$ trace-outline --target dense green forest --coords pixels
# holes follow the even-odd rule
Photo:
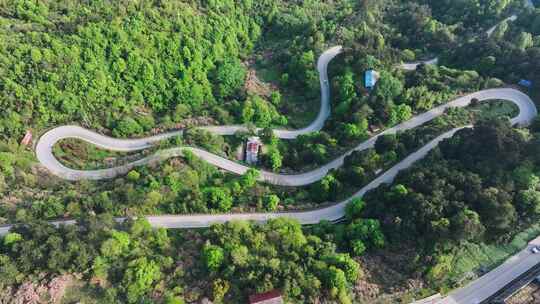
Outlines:
[[[540,9],[528,8],[522,0],[376,0],[296,1],[274,0],[73,1],[0,0],[0,224],[21,223],[0,239],[0,303],[29,297],[55,303],[199,303],[207,298],[214,303],[245,303],[250,294],[279,289],[288,303],[375,303],[380,296],[396,304],[439,291],[445,292],[463,283],[463,274],[450,271],[465,246],[501,246],[539,220],[540,212],[540,121],[527,128],[512,128],[506,118],[516,112],[503,103],[450,110],[442,116],[413,130],[379,137],[374,147],[345,157],[345,165],[307,187],[287,188],[258,183],[259,170],[253,169],[241,176],[226,173],[190,154],[135,169],[113,180],[70,182],[54,177],[37,163],[32,147],[18,145],[26,130],[32,130],[35,138],[50,128],[64,124],[76,124],[116,137],[135,137],[183,128],[185,133],[135,155],[100,150],[74,139],[55,145],[54,153],[67,166],[88,169],[107,167],[106,158],[129,161],[159,150],[188,144],[234,160],[237,147],[258,127],[265,146],[259,168],[290,174],[321,166],[381,131],[461,95],[484,89],[516,84],[521,79],[532,80],[532,88],[520,88],[535,99],[540,95]],[[193,230],[155,229],[144,218],[117,223],[113,216],[140,217],[144,215],[299,210],[342,200],[444,131],[472,123],[476,125],[445,141],[418,164],[400,173],[392,185],[384,185],[349,203],[344,222],[303,226],[290,219],[277,219],[265,223],[235,222]],[[345,50],[329,65],[332,111],[322,130],[289,141],[274,137],[272,128],[304,128],[316,115],[321,97],[316,59],[328,47],[340,44]],[[196,129],[196,125],[245,124],[251,131],[224,138]],[[439,65],[420,65],[416,71],[403,71],[398,65],[439,56]],[[373,90],[364,87],[363,72],[373,67],[381,76]],[[46,220],[75,219],[78,225],[54,227]],[[500,23],[488,38],[486,30],[515,13],[517,20]]]
[[[2,42],[1,83],[3,113],[1,130],[4,137],[17,135],[29,125],[40,128],[78,120],[91,127],[112,129],[117,136],[136,135],[152,129],[157,122],[164,124],[178,122],[187,116],[209,115],[228,121],[227,104],[242,106],[233,100],[242,86],[246,71],[240,60],[249,54],[260,35],[264,16],[257,13],[270,12],[264,8],[264,3],[248,1],[213,1],[198,3],[176,1],[138,2],[94,1],[81,5],[76,1],[50,2],[16,1],[4,1],[1,8],[0,33]]]
[[[462,242],[471,241],[502,242],[516,232],[516,227],[525,227],[537,221],[540,215],[539,166],[538,152],[539,144],[538,121],[529,129],[513,129],[506,120],[497,119],[483,121],[477,124],[474,129],[464,129],[451,138],[442,142],[439,147],[418,165],[400,173],[392,185],[382,186],[365,197],[366,209],[363,215],[379,219],[383,223],[382,228],[385,234],[390,240],[401,241],[409,239],[416,243],[427,252],[437,254],[436,265],[427,272],[428,278],[439,285],[446,279],[444,271],[452,267],[450,258]]]

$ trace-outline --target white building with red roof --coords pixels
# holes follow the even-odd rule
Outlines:
[[[258,153],[259,153],[262,146],[262,143],[259,137],[249,137],[246,146],[245,155],[245,159],[246,163],[251,164],[256,164],[258,161]]]

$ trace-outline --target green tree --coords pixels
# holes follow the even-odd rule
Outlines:
[[[278,91],[272,91],[271,95],[270,96],[270,102],[275,106],[279,106],[282,102],[282,96],[280,92]]]
[[[276,194],[266,195],[264,201],[265,209],[269,211],[276,211],[278,207],[280,202],[280,199]]]
[[[121,137],[137,135],[142,133],[143,132],[143,128],[139,124],[139,123],[132,118],[130,117],[125,117],[125,118],[118,122],[113,131],[113,135],[116,137]]]
[[[162,274],[159,265],[155,262],[144,257],[140,257],[128,263],[128,266],[124,275],[122,282],[126,290],[126,296],[129,303],[137,303],[142,297],[142,296],[147,294],[152,288],[153,283],[162,277]]]
[[[140,177],[140,173],[135,170],[131,170],[127,175],[127,179],[132,182],[133,182],[137,181]]]
[[[230,283],[221,279],[218,279],[213,282],[213,302],[217,304],[222,303],[223,299],[230,288]]]
[[[326,275],[326,281],[327,285],[330,289],[341,290],[346,288],[347,284],[347,280],[344,271],[334,266],[330,266],[327,270]]]
[[[492,33],[490,38],[495,40],[499,40],[503,39],[507,31],[508,31],[509,25],[507,21],[502,21],[504,22],[499,23],[495,29]]]
[[[263,128],[268,127],[273,123],[277,123],[281,124],[285,118],[280,115],[277,111],[274,106],[261,97],[257,95],[250,95],[244,103],[242,111],[242,121],[245,123],[254,123],[255,125]]]
[[[6,152],[0,152],[0,171],[7,176],[12,176],[14,173],[14,168],[13,166],[15,162],[15,158],[13,154]]]
[[[377,137],[377,139],[374,147],[377,153],[382,154],[383,154],[390,151],[395,151],[397,148],[399,143],[395,134],[384,134],[382,135]]]
[[[349,202],[347,203],[345,213],[348,220],[352,220],[359,217],[364,209],[365,205],[365,202],[360,198],[354,198]]]
[[[130,243],[130,236],[125,232],[114,230],[110,232],[111,237],[102,243],[100,250],[102,255],[107,258],[112,258],[117,257],[128,251]]]
[[[522,32],[516,37],[515,44],[519,49],[524,50],[533,46],[534,45],[533,38],[531,34],[526,32]]]
[[[466,209],[459,212],[458,214],[451,218],[452,235],[455,239],[459,241],[464,240],[473,240],[478,239],[485,233],[485,228],[480,219],[480,216],[474,211]]]
[[[213,187],[209,187],[205,189],[204,188],[203,192],[205,200],[209,206],[223,212],[227,212],[231,209],[233,202],[230,192],[227,188]]]
[[[363,134],[364,136],[363,130],[360,129],[357,125],[350,123],[345,123],[347,124],[343,124],[343,128],[342,132],[344,141],[352,140],[356,140],[360,138]]]
[[[363,241],[359,240],[353,240],[351,244],[351,247],[353,252],[355,256],[361,256],[365,251],[367,249]]]
[[[391,101],[396,97],[400,95],[403,90],[403,85],[399,79],[393,76],[384,70],[381,74],[379,81],[378,81],[374,92],[376,96],[380,98],[385,101]]]
[[[361,275],[360,265],[347,254],[335,254],[330,256],[327,256],[325,260],[330,264],[340,268],[344,271],[346,278],[348,282],[352,283],[356,282]]]
[[[7,246],[11,246],[16,243],[22,240],[23,239],[21,234],[15,232],[11,232],[7,234],[6,234],[3,239],[3,245],[7,247]]]
[[[241,88],[244,83],[246,75],[246,69],[238,59],[234,58],[230,58],[225,61],[221,63],[217,64],[216,79],[218,84],[217,87],[217,95],[223,98],[232,96]]]
[[[492,187],[486,189],[480,194],[479,201],[480,202],[479,211],[480,216],[482,217],[486,224],[497,230],[508,230],[517,218],[515,208],[512,204],[510,195],[503,190]]]
[[[171,295],[166,297],[164,303],[167,304],[185,304],[185,302],[182,297],[177,296],[173,296]]]
[[[203,248],[202,255],[203,261],[209,271],[217,271],[222,265],[224,261],[224,252],[222,248],[218,246],[207,243]]]
[[[268,152],[268,157],[272,170],[276,172],[281,168],[282,164],[283,157],[280,152],[277,148],[271,147]]]
[[[341,102],[350,102],[357,97],[355,86],[355,82],[353,78],[353,74],[351,70],[347,70],[343,76],[338,79],[339,97]]]
[[[517,197],[517,206],[520,211],[524,213],[540,214],[540,191],[533,189],[529,189],[520,191]]]
[[[337,196],[341,188],[340,182],[331,174],[327,174],[325,177],[315,184],[311,186],[310,193],[313,199],[318,202],[323,202],[327,200],[335,199]]]
[[[0,287],[7,288],[17,282],[17,278],[19,278],[20,274],[14,261],[11,260],[9,256],[0,253]],[[5,238],[4,241],[5,244]]]
[[[246,188],[252,188],[256,183],[260,175],[260,173],[258,170],[251,168],[246,171],[246,173],[242,176],[241,180],[241,184]]]
[[[375,219],[356,219],[346,226],[346,233],[347,237],[354,246],[354,241],[360,240],[369,248],[381,248],[384,246],[385,242],[384,234],[382,232],[379,221]]]
[[[517,185],[521,189],[533,189],[537,187],[540,183],[540,178],[533,173],[533,167],[529,164],[524,164],[514,169],[513,174],[514,179]]]
[[[412,110],[410,106],[405,104],[401,104],[391,108],[390,117],[389,116],[389,121],[391,125],[395,124],[409,120],[412,116]]]

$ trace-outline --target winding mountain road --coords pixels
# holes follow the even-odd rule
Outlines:
[[[181,131],[173,132],[140,139],[117,139],[105,136],[77,126],[61,126],[45,133],[40,139],[36,147],[38,161],[54,174],[69,180],[112,178],[120,174],[126,173],[134,167],[176,156],[182,155],[183,151],[189,150],[199,157],[216,166],[237,174],[244,174],[250,168],[195,147],[182,147],[163,150],[145,158],[126,165],[114,168],[88,171],[70,169],[61,164],[53,155],[52,150],[55,143],[64,138],[77,138],[106,149],[118,151],[134,151],[148,148],[161,140],[181,134]],[[377,187],[383,183],[390,183],[400,170],[410,167],[413,163],[422,158],[442,140],[451,136],[466,126],[453,129],[439,136],[379,176],[348,199],[323,208],[308,211],[288,212],[185,215],[147,216],[148,221],[155,227],[176,228],[187,228],[206,227],[212,224],[235,220],[250,220],[262,222],[272,218],[285,216],[297,219],[301,224],[314,224],[322,220],[335,221],[343,217],[346,204],[353,198],[361,197],[368,191]],[[538,113],[533,101],[525,94],[512,88],[500,88],[480,91],[461,97],[414,117],[410,120],[390,128],[362,143],[348,152],[324,166],[308,172],[292,175],[286,175],[263,171],[259,179],[273,184],[291,186],[298,186],[310,184],[324,177],[328,171],[341,166],[346,155],[355,150],[363,150],[373,146],[378,136],[414,128],[443,114],[445,110],[451,107],[466,107],[474,97],[480,101],[499,100],[509,100],[519,107],[519,115],[511,119],[512,124],[527,125]],[[282,138],[294,138],[300,135],[321,129],[330,112],[330,92],[328,84],[327,65],[343,49],[337,45],[322,54],[318,61],[321,86],[321,107],[317,119],[307,127],[298,131],[276,130],[276,134]],[[244,127],[240,126],[202,127],[216,134],[226,135],[233,134]],[[8,232],[10,226],[0,228],[0,234]],[[53,224],[72,224],[72,221],[58,221]]]
[[[150,216],[146,217],[152,226],[167,228],[192,228],[207,227],[216,223],[222,223],[233,220],[249,220],[259,222],[263,222],[270,219],[284,216],[296,219],[302,224],[315,224],[322,220],[333,221],[339,220],[344,216],[347,203],[384,183],[391,183],[400,170],[408,168],[437,146],[439,142],[454,135],[458,130],[472,126],[466,126],[453,129],[440,135],[418,150],[407,157],[362,188],[348,199],[322,208],[308,211],[261,213],[206,214]],[[114,171],[105,170],[81,171],[65,168],[69,171],[62,171],[64,167],[53,157],[51,148],[54,143],[60,139],[69,137],[81,139],[105,148],[112,148],[123,151],[139,150],[150,145],[161,138],[165,138],[171,135],[165,134],[146,139],[130,140],[119,140],[104,136],[77,126],[65,126],[51,130],[44,135],[47,145],[41,139],[36,152],[40,161],[49,161],[43,165],[59,164],[59,166],[48,166],[54,173],[59,175],[80,178],[83,173],[85,177],[94,179],[111,177],[119,173],[118,168]],[[447,107],[463,107],[469,104],[472,97],[481,100],[507,100],[516,104],[519,109],[519,115],[511,119],[512,124],[527,125],[537,114],[537,110],[532,100],[525,94],[515,89],[504,88],[480,91],[460,98],[416,116],[410,120],[387,130],[381,134],[391,133],[412,128],[428,121],[442,114]],[[156,154],[154,160],[180,155],[182,150],[189,149],[202,158],[217,166],[227,169],[229,165],[235,168],[230,171],[241,174],[243,170],[248,170],[245,166],[227,160],[200,149],[187,147],[165,150]],[[276,178],[286,180],[295,184],[307,184],[323,176],[330,168],[339,167],[343,162],[344,155],[330,163],[309,173],[298,175],[275,175]],[[373,145],[378,136],[374,136],[354,149],[365,149]],[[51,222],[56,225],[63,224],[72,224],[76,222],[67,220]],[[2,226],[0,230],[0,235],[7,233],[12,226]],[[149,158],[133,163],[133,166],[149,162]],[[125,218],[117,218],[118,222]]]
[[[111,178],[125,174],[135,167],[161,161],[171,157],[183,156],[183,152],[188,150],[209,163],[235,174],[243,174],[250,168],[201,149],[190,147],[179,147],[160,151],[147,157],[122,166],[112,168],[95,170],[75,170],[62,165],[54,156],[52,151],[55,144],[62,139],[75,138],[85,141],[107,150],[127,152],[142,150],[151,147],[158,142],[182,134],[182,130],[176,131],[139,139],[120,139],[108,137],[75,125],[56,127],[41,136],[36,146],[36,154],[39,162],[54,174],[64,179],[75,181],[86,179],[97,180]],[[449,107],[462,107],[467,106],[471,98],[476,98],[482,101],[493,99],[504,99],[512,101],[520,107],[520,116],[515,118],[515,123],[524,122],[523,116],[529,116],[537,110],[531,110],[532,101],[518,91],[507,89],[496,89],[477,92],[457,99],[419,115],[406,122],[385,131],[381,134],[393,133],[416,127],[439,116]],[[315,120],[305,128],[297,130],[289,130],[279,129],[273,131],[278,138],[287,139],[293,139],[301,135],[321,130],[330,114],[330,91],[327,70],[330,61],[343,51],[341,46],[335,46],[325,51],[319,58],[317,64],[321,90],[321,101],[319,113]],[[300,186],[312,183],[321,179],[332,169],[340,167],[343,163],[345,157],[354,151],[360,151],[373,146],[379,134],[360,144],[356,147],[329,163],[311,171],[292,175],[284,175],[266,171],[262,171],[258,180],[277,185],[288,186]],[[239,131],[247,131],[247,127],[240,125],[230,125],[228,126],[206,126],[200,128],[217,135],[232,135]],[[415,70],[422,64],[438,64],[439,59],[436,57],[429,60],[401,64],[399,68],[410,71]],[[503,22],[517,20],[517,15],[512,15],[486,31],[487,37],[491,36],[498,25]],[[535,8],[531,1],[526,1],[526,5]]]
[[[98,179],[112,178],[119,175],[124,174],[136,166],[144,165],[154,161],[163,160],[164,158],[182,155],[182,151],[189,150],[203,159],[226,170],[242,175],[248,168],[239,164],[197,148],[189,147],[180,147],[161,151],[148,157],[123,166],[107,169],[83,171],[67,168],[58,161],[53,154],[53,147],[58,141],[68,138],[77,138],[105,149],[113,151],[121,151],[125,152],[142,150],[151,147],[158,142],[182,134],[182,130],[139,139],[120,139],[108,137],[75,125],[56,127],[41,136],[36,146],[36,155],[39,162],[54,174],[67,180]],[[285,139],[293,139],[301,135],[321,130],[330,114],[330,91],[327,71],[328,63],[343,50],[341,46],[335,46],[325,51],[319,58],[317,64],[321,89],[321,103],[319,113],[315,120],[306,127],[298,130],[274,130],[275,136]],[[208,126],[199,128],[217,135],[232,135],[239,131],[247,131],[246,126],[236,125],[227,126]],[[261,180],[278,184],[287,184],[287,177],[282,180],[271,173],[265,172]],[[291,185],[298,185],[294,181]]]
[[[291,212],[218,214],[184,215],[146,216],[148,220],[154,227],[175,228],[191,228],[206,227],[215,223],[221,223],[233,220],[248,220],[263,222],[273,218],[285,216],[297,219],[301,224],[315,224],[322,220],[335,221],[343,218],[346,204],[354,198],[361,197],[368,191],[376,188],[383,183],[391,183],[399,171],[409,167],[422,158],[431,150],[437,146],[439,142],[454,135],[457,131],[472,126],[467,126],[453,129],[440,135],[369,183],[349,198],[341,202],[317,210]],[[537,116],[537,110],[532,100],[526,94],[514,89],[504,88],[502,89],[493,89],[481,91],[462,97],[417,116],[406,122],[389,129],[380,134],[394,133],[398,131],[409,129],[422,124],[440,115],[449,107],[463,107],[469,104],[472,97],[481,100],[507,100],[516,104],[519,109],[519,115],[511,119],[512,124],[524,126],[531,122],[533,118]],[[157,155],[156,158],[163,158],[180,155],[182,150],[189,149],[200,157],[215,165],[228,170],[233,167],[230,171],[241,174],[247,167],[222,158],[203,150],[188,147],[186,148],[175,148],[162,151],[164,155]],[[272,175],[277,180],[286,181],[290,184],[305,185],[323,177],[329,169],[338,167],[342,165],[344,156],[341,157],[322,167],[304,174],[296,175]],[[77,128],[77,137],[92,142],[99,142],[99,140],[85,136],[97,134],[81,128]],[[377,137],[376,136],[354,148],[360,150],[373,146]],[[81,172],[92,172],[97,179],[103,170]],[[108,140],[113,140],[108,137],[102,137]],[[99,143],[103,147],[108,147],[102,143]]]
[[[62,139],[75,138],[83,140],[102,148],[117,151],[135,151],[148,148],[162,140],[182,134],[182,130],[139,139],[117,139],[105,136],[78,126],[61,126],[45,133],[36,145],[36,154],[39,162],[54,174],[67,180],[98,179],[113,178],[130,170],[135,167],[177,156],[181,156],[184,151],[188,150],[213,165],[237,174],[244,174],[248,167],[195,147],[182,147],[163,150],[145,158],[126,165],[107,169],[83,171],[65,167],[55,158],[52,152],[53,146]],[[458,131],[471,126],[453,129],[439,136],[379,176],[346,200],[315,210],[292,212],[218,214],[205,214],[150,216],[146,217],[152,226],[167,228],[192,228],[207,227],[216,223],[222,223],[233,220],[247,220],[262,222],[275,218],[284,216],[297,219],[301,224],[315,224],[322,220],[333,221],[339,220],[344,216],[347,203],[384,183],[391,183],[400,170],[408,168],[423,157],[441,141],[452,136]],[[473,98],[483,101],[496,100],[506,100],[518,105],[519,115],[511,119],[512,125],[528,125],[537,115],[537,108],[528,96],[517,90],[508,88],[484,90],[463,96],[415,117],[408,121],[393,127],[362,143],[342,156],[323,166],[308,172],[292,175],[285,175],[262,171],[260,179],[269,183],[287,186],[298,186],[310,184],[324,177],[329,170],[342,166],[344,158],[355,150],[363,150],[373,146],[378,136],[414,128],[439,116],[449,107],[466,107]],[[317,117],[308,127],[298,130],[275,130],[274,132],[279,138],[292,139],[300,135],[321,130],[330,113],[330,91],[328,83],[327,68],[329,62],[343,50],[339,45],[326,51],[320,56],[317,66],[320,75],[321,93],[321,107]],[[470,284],[466,287],[453,292],[440,303],[469,303],[490,293],[495,288],[484,288],[491,280],[490,276]],[[231,135],[246,128],[242,126],[211,126],[202,128],[219,135]],[[427,61],[401,64],[401,68],[408,70],[415,70],[419,64],[437,64],[438,58]],[[70,225],[77,223],[73,220],[58,220],[50,223],[56,225]],[[11,225],[0,226],[0,236],[9,232]],[[506,263],[501,269],[515,269],[511,264]],[[493,33],[494,27],[487,31],[488,36]],[[120,222],[126,218],[119,217],[115,219]],[[516,20],[514,15],[507,20]],[[501,279],[501,284],[507,280]]]
[[[53,146],[59,141],[66,138],[75,138],[80,139],[105,149],[117,151],[134,151],[149,148],[157,142],[164,139],[181,134],[181,131],[168,133],[140,139],[116,139],[102,135],[78,126],[61,126],[45,133],[40,139],[36,147],[36,154],[39,162],[54,174],[62,178],[70,180],[92,179],[96,180],[110,178],[129,172],[134,167],[161,161],[171,157],[182,156],[183,151],[189,151],[209,163],[235,174],[244,174],[250,167],[241,164],[195,147],[180,147],[163,150],[144,158],[128,164],[112,168],[95,170],[77,170],[66,167],[57,160],[53,153]],[[320,167],[310,171],[298,174],[287,175],[262,170],[259,179],[268,183],[285,186],[301,186],[313,183],[321,179],[332,169],[338,168],[343,165],[345,157],[354,151],[360,151],[373,147],[376,140],[379,136],[415,128],[443,114],[446,109],[453,107],[464,107],[469,105],[471,99],[475,98],[481,101],[501,99],[511,101],[519,107],[519,115],[511,120],[513,124],[523,124],[528,122],[537,115],[536,109],[531,99],[526,95],[515,89],[504,88],[502,89],[492,89],[480,91],[461,97],[414,117],[410,120],[390,128],[362,143],[336,159]],[[324,121],[321,117],[327,117],[329,112],[329,92],[328,85],[321,80],[323,101],[317,120],[310,125],[309,129],[317,130],[321,128]],[[224,126],[222,130],[217,127],[210,127],[210,131],[219,134],[228,134],[233,129],[240,130],[237,126]],[[275,131],[279,135],[305,134],[304,129],[297,131]],[[321,75],[321,79],[326,79],[326,75]]]
[[[36,146],[36,154],[39,162],[57,176],[69,180],[93,179],[94,180],[111,178],[127,172],[135,167],[181,155],[188,150],[211,164],[233,173],[244,174],[249,168],[243,165],[194,147],[180,147],[163,150],[147,157],[119,167],[96,170],[75,170],[62,165],[53,154],[53,146],[59,141],[66,138],[77,138],[105,149],[116,151],[135,151],[148,148],[162,140],[182,134],[182,130],[139,139],[117,139],[105,136],[78,126],[62,126],[52,129],[41,136]],[[354,151],[358,151],[373,147],[378,136],[414,128],[443,114],[445,110],[451,107],[466,107],[474,97],[480,101],[499,100],[509,100],[519,107],[519,115],[511,119],[512,124],[527,125],[537,114],[537,110],[532,100],[522,92],[509,88],[500,88],[480,91],[461,97],[414,117],[410,120],[388,129],[364,142],[329,163],[311,171],[298,174],[288,175],[262,171],[259,180],[273,184],[287,186],[300,186],[310,184],[323,178],[330,170],[342,166],[345,157]],[[422,158],[442,140],[451,136],[461,128],[456,128],[439,136],[417,151],[413,153],[354,194],[351,198],[327,207],[311,211],[270,213],[191,215],[149,216],[148,219],[155,227],[180,228],[204,227],[216,223],[239,219],[262,221],[281,216],[287,216],[298,219],[302,224],[310,224],[325,220],[333,221],[343,217],[345,206],[351,199],[362,196],[368,191],[377,187],[381,184],[391,182],[400,170],[410,167],[414,162]],[[341,46],[335,46],[324,52],[319,58],[317,64],[321,89],[321,103],[318,117],[308,126],[299,130],[273,130],[279,138],[292,139],[304,134],[321,130],[330,113],[330,91],[327,70],[330,61],[343,51]],[[209,126],[200,128],[219,135],[231,135],[247,128],[237,125],[231,126]],[[402,64],[400,67],[407,70],[414,70],[421,64],[437,64],[436,58],[428,61]],[[0,228],[0,234],[7,231],[9,227]],[[488,37],[493,32],[493,28],[487,31]],[[516,20],[513,15],[506,20]]]

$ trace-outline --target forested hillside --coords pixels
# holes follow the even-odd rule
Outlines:
[[[26,299],[57,303],[247,303],[249,295],[278,289],[287,303],[402,303],[460,286],[481,269],[500,263],[506,256],[485,260],[474,254],[474,248],[503,248],[521,231],[537,232],[540,213],[540,120],[525,128],[512,127],[507,119],[518,114],[515,105],[500,101],[453,109],[414,129],[379,137],[372,148],[353,152],[344,159],[344,165],[309,185],[288,188],[258,181],[261,169],[280,174],[299,174],[324,165],[381,132],[462,95],[489,88],[513,87],[537,100],[540,92],[540,8],[533,9],[520,0],[260,0],[158,0],[148,1],[6,0],[0,2],[0,224],[18,224],[0,240],[0,304]],[[79,125],[113,137],[132,138],[181,129],[185,132],[145,150],[128,153],[106,150],[76,138],[64,139],[52,147],[54,156],[66,167],[84,170],[108,168],[137,160],[161,150],[186,146],[196,147],[236,162],[248,137],[258,135],[263,143],[258,164],[242,175],[231,174],[189,153],[133,169],[110,180],[65,181],[50,172],[37,161],[33,144],[48,129],[67,124]],[[324,207],[345,199],[443,132],[470,124],[475,125],[444,141],[424,159],[400,173],[392,184],[385,184],[348,204],[343,222],[302,226],[295,220],[281,218],[262,223],[238,221],[199,229],[155,229],[142,216],[163,215],[269,212]],[[322,130],[289,140],[280,139],[271,131],[276,128],[303,129],[319,112],[321,89],[316,60],[325,50],[339,44],[344,51],[329,63],[330,115]],[[243,124],[248,131],[219,137],[195,126]],[[365,87],[364,71],[374,68],[380,76],[374,89]],[[402,64],[438,58],[438,64],[421,64],[415,69],[405,69]],[[55,227],[46,221],[75,220],[77,225]],[[35,135],[32,144],[19,144],[27,129]],[[531,87],[515,86],[521,78],[532,81]],[[129,218],[118,224],[113,217]],[[491,36],[485,32],[498,23]],[[501,21],[515,14],[516,20]]]
[[[4,1],[1,7],[0,32],[2,60],[0,68],[2,117],[1,127],[3,138],[20,134],[28,125],[40,128],[71,122],[81,122],[91,127],[117,130],[117,135],[135,135],[151,129],[156,123],[178,122],[186,115],[216,114],[242,88],[245,72],[240,60],[249,54],[260,35],[265,10],[264,3],[248,1],[210,1],[187,3],[181,1],[133,2],[95,1],[84,3],[76,1],[41,1],[16,0]]]
[[[468,242],[503,242],[516,234],[516,227],[526,227],[538,221],[540,215],[539,166],[538,152],[539,144],[538,121],[529,129],[512,129],[507,121],[498,119],[479,122],[474,129],[465,129],[443,143],[417,166],[401,172],[392,185],[385,185],[370,193],[365,197],[366,209],[362,215],[379,219],[385,234],[391,241],[399,242],[408,240],[417,244],[427,252],[426,256],[435,253],[435,261],[428,263],[429,267],[424,267],[428,279],[437,285],[454,284],[457,278],[451,276],[455,256],[460,250],[460,244]]]
[[[527,11],[518,15],[518,19],[514,22],[510,21],[504,22],[497,26],[491,37],[486,37],[470,41],[461,45],[454,51],[445,53],[445,61],[452,65],[469,69],[473,69],[484,75],[490,75],[502,79],[507,82],[514,83],[522,79],[530,80],[537,84],[540,80],[537,72],[540,68],[540,14],[538,10],[534,11]]]
[[[4,289],[21,282],[29,276],[36,281],[44,280],[43,273],[48,277],[67,273],[96,282],[90,288],[77,294],[79,296],[89,293],[93,298],[90,303],[149,303],[158,300],[163,303],[175,303],[194,302],[205,295],[220,303],[226,299],[230,303],[244,303],[246,292],[261,292],[277,288],[281,289],[289,301],[311,303],[324,294],[350,304],[348,286],[362,276],[360,266],[346,253],[336,253],[335,245],[312,235],[305,235],[299,223],[286,219],[278,219],[261,226],[245,222],[236,222],[214,226],[205,232],[191,231],[183,232],[152,229],[145,220],[132,221],[119,226],[115,225],[111,218],[101,217],[83,222],[78,226],[65,227],[58,229],[38,223],[16,229],[4,237],[0,249],[0,286]],[[5,293],[0,300],[8,300],[10,295]]]

